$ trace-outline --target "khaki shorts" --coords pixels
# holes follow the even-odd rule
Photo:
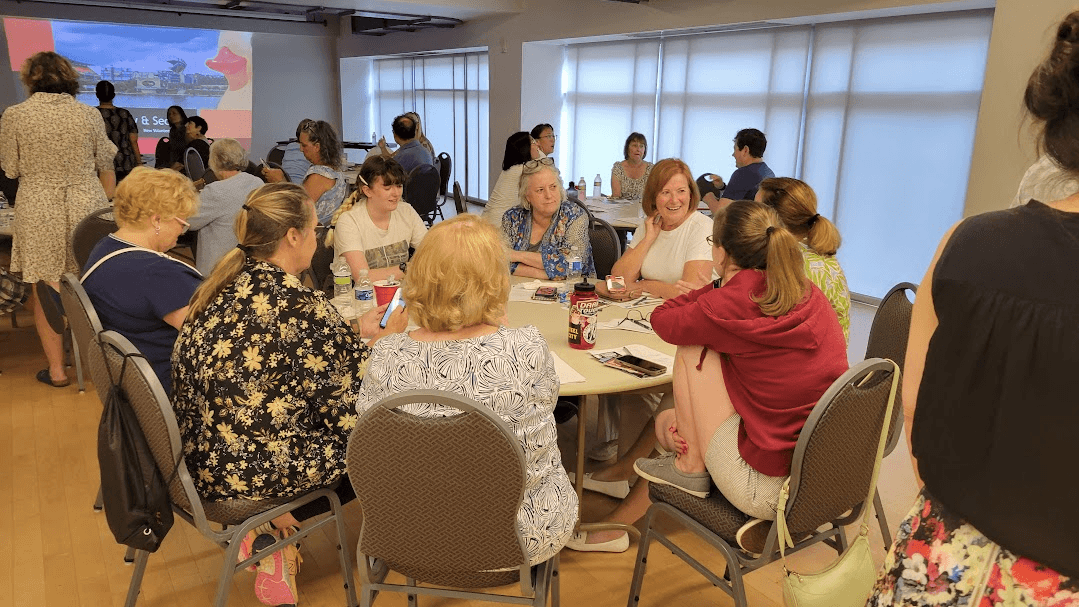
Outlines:
[[[705,457],[705,464],[716,486],[727,500],[741,511],[753,517],[768,520],[774,520],[780,491],[787,477],[774,477],[765,475],[759,472],[743,460],[738,450],[738,431],[741,420],[740,415],[732,414],[715,432],[709,444]]]

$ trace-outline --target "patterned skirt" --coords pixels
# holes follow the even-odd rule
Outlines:
[[[901,524],[895,541],[885,560],[882,574],[866,607],[935,605],[962,607],[985,607],[1031,605],[1051,607],[1079,607],[1079,580],[1067,577],[1030,559],[1016,555],[993,542],[935,500],[923,489],[908,516]]]

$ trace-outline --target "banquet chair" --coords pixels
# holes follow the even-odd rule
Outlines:
[[[267,166],[276,165],[271,168],[280,168],[280,164],[284,156],[286,144],[276,144],[267,154],[265,159]]]
[[[621,244],[617,233],[611,225],[601,218],[594,217],[590,218],[589,235],[597,279],[603,279],[610,274],[613,266],[622,254]]]
[[[197,529],[201,534],[224,550],[214,602],[214,607],[224,607],[227,603],[233,575],[266,556],[328,527],[337,548],[347,601],[350,607],[356,607],[355,587],[343,523],[340,516],[342,505],[332,486],[294,497],[256,501],[235,499],[218,502],[201,502],[183,457],[179,430],[172,406],[149,363],[127,339],[113,331],[104,331],[99,337],[109,371],[134,411],[160,472],[168,481],[169,497],[176,515]],[[330,501],[330,516],[302,526],[294,535],[276,542],[238,563],[241,540],[252,530],[304,504],[323,498]],[[136,549],[134,567],[124,607],[135,607],[149,556],[149,552]]]
[[[455,209],[458,215],[468,213],[466,201],[459,182],[455,181],[453,185],[453,189],[452,191],[455,204]]]
[[[305,274],[309,278],[313,288],[323,292],[332,297],[333,289],[331,265],[334,259],[334,248],[326,246],[325,239],[327,228],[320,225],[315,227],[315,232],[317,240],[316,249],[311,261],[309,268],[301,273],[301,280]]]
[[[77,225],[73,233],[72,242],[73,255],[79,268],[79,274],[84,269],[93,249],[102,238],[114,232],[118,229],[113,213],[113,208],[109,206],[92,212],[82,219]]]
[[[440,176],[437,168],[429,164],[421,164],[412,170],[407,177],[403,192],[403,197],[416,211],[428,227],[432,227],[436,215],[441,216],[441,210],[438,201],[438,196]]]
[[[103,330],[101,323],[90,299],[76,276],[66,272],[60,279],[60,295],[64,309],[67,313],[68,324],[78,351],[85,359],[91,380],[102,404],[106,402],[111,382],[101,356],[94,356],[94,350],[99,350],[98,336]],[[102,496],[100,486],[93,507],[95,511],[101,511],[103,506]]]
[[[169,168],[171,163],[170,152],[170,139],[167,135],[159,139],[155,147],[155,168],[159,169],[164,168]]]
[[[347,471],[363,513],[357,551],[362,588],[362,606],[369,607],[379,591],[407,593],[409,605],[416,606],[416,595],[432,595],[460,599],[545,606],[550,591],[552,605],[559,605],[558,555],[531,568],[516,518],[525,494],[526,463],[522,446],[505,421],[482,404],[457,394],[439,390],[405,391],[381,400],[359,418],[350,438],[346,458]],[[398,409],[414,403],[440,404],[462,411],[459,415],[438,418],[418,417]],[[519,581],[521,594],[481,593],[475,590]],[[386,577],[391,570],[406,576],[406,584],[387,584]],[[453,588],[431,588],[420,583]]]
[[[860,519],[872,476],[892,383],[900,381],[890,360],[869,359],[854,366],[836,380],[813,408],[798,438],[792,460],[789,497],[784,515],[795,546],[788,553],[822,542],[841,553],[848,548],[843,526]],[[671,486],[651,483],[648,491],[653,502],[646,515],[644,533],[639,544],[627,606],[638,606],[649,549],[653,541],[658,541],[733,598],[736,607],[748,607],[743,576],[779,559],[777,526],[773,520],[761,555],[755,555],[741,549],[735,540],[736,532],[751,518],[730,504],[713,485],[708,499],[695,497]],[[725,572],[719,576],[674,543],[671,537],[678,537],[681,528],[688,530],[720,552],[725,560]]]
[[[194,148],[188,147],[185,152],[184,164],[187,176],[193,181],[197,181],[202,177],[206,170],[205,164],[201,156]]]
[[[895,361],[902,374],[911,324],[913,303],[907,292],[912,296],[916,294],[917,286],[904,281],[891,288],[881,301],[875,314],[870,329],[865,358],[885,358]],[[896,396],[896,403],[893,411],[891,431],[883,453],[885,457],[894,450],[903,434],[903,410],[900,390]],[[891,536],[878,487],[874,497],[874,508],[885,547],[891,545]]]
[[[76,370],[77,385],[79,392],[85,392],[81,358],[78,345],[73,338],[71,330],[68,325],[64,309],[60,299],[60,295],[47,281],[38,281],[35,286],[35,294],[40,302],[47,321],[52,331],[62,336],[62,343],[65,366],[72,366],[72,360]]]

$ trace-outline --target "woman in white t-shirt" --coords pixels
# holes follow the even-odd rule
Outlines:
[[[503,169],[496,182],[481,216],[501,230],[503,214],[509,209],[520,205],[519,191],[521,175],[524,167],[524,163],[530,160],[545,157],[536,140],[532,138],[528,132],[521,131],[513,134],[507,140],[506,148],[502,165]]]
[[[359,172],[358,181],[360,188],[342,204],[333,216],[326,239],[326,246],[333,246],[337,257],[343,257],[350,267],[354,281],[359,279],[359,270],[370,269],[368,276],[371,281],[383,280],[392,275],[401,276],[400,265],[409,261],[409,248],[415,249],[427,234],[427,228],[412,206],[401,199],[406,174],[396,160],[383,156],[373,156],[365,161]]]
[[[701,196],[687,166],[679,159],[664,159],[654,166],[645,185],[642,203],[646,218],[637,229],[626,251],[614,265],[610,274],[623,277],[630,292],[646,291],[655,296],[668,299],[700,288],[712,279],[711,250],[705,239],[711,234],[712,222],[696,210]],[[600,290],[605,291],[601,283]]]

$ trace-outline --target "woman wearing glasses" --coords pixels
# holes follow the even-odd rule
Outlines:
[[[645,162],[644,158],[647,152],[647,143],[645,135],[633,131],[627,139],[624,146],[624,160],[614,163],[612,169],[611,184],[612,198],[635,201],[642,200],[646,183],[653,167],[653,163]]]
[[[519,195],[520,179],[524,163],[532,159],[542,158],[543,154],[537,142],[529,133],[523,131],[512,134],[507,140],[502,167],[502,171],[497,180],[482,214],[483,218],[497,227],[501,227],[503,214],[509,209],[519,204]]]
[[[531,130],[530,134],[533,140],[535,140],[542,154],[542,157],[553,157],[556,140],[556,136],[552,125],[546,123],[542,123],[537,125]]]
[[[198,211],[199,197],[191,181],[174,170],[137,167],[117,187],[114,202],[114,216],[119,229],[101,240],[92,251],[83,272],[83,285],[105,329],[117,331],[129,339],[149,361],[167,393],[171,393],[171,353],[188,309],[188,303],[202,279],[199,271],[163,253],[175,246],[177,237],[189,229],[187,219]]]
[[[542,279],[564,279],[568,273],[567,258],[575,251],[582,261],[582,275],[595,276],[588,230],[589,217],[582,207],[566,200],[559,174],[550,157],[526,162],[523,166],[519,186],[519,206],[507,210],[502,218],[502,230],[510,245],[509,257],[511,274]]]

